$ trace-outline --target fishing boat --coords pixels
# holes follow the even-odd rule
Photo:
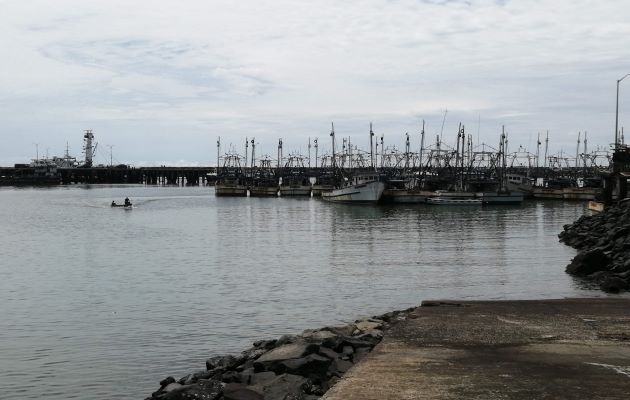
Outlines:
[[[240,155],[235,154],[226,154],[224,157],[224,162],[217,175],[217,180],[215,186],[215,196],[243,197],[247,197],[247,187],[245,183],[245,177],[242,171]]]
[[[279,190],[278,178],[276,176],[271,166],[271,159],[266,156],[259,161],[260,166],[253,171],[252,176],[251,184],[249,187],[249,191],[250,197],[277,197]]]
[[[379,202],[385,189],[385,184],[377,173],[363,175],[356,175],[350,178],[344,178],[343,183],[331,191],[322,192],[322,198],[327,201],[336,202],[359,203],[375,203]]]
[[[303,157],[298,154],[290,154],[284,167],[280,181],[279,191],[281,196],[311,196],[311,183],[307,175]]]
[[[515,174],[506,174],[507,166],[505,154],[507,138],[503,127],[500,139],[499,150],[498,154],[500,163],[497,168],[497,173],[499,184],[495,191],[484,192],[481,197],[483,204],[519,204],[523,202],[524,196],[528,186],[533,181],[528,177],[519,176]],[[514,189],[510,189],[510,184],[516,185]]]
[[[322,198],[327,201],[349,203],[376,203],[380,201],[386,187],[385,180],[385,176],[378,173],[375,169],[369,172],[358,173],[351,176],[346,176],[343,170],[337,164],[335,152],[335,135],[334,126],[333,124],[330,135],[332,138],[332,163],[334,171],[334,189],[328,191],[322,192]],[[370,122],[370,152],[371,168],[374,168],[372,145],[372,139],[374,135],[372,129],[372,125]]]

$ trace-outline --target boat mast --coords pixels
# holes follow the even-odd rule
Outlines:
[[[244,162],[245,168],[247,168],[248,162],[248,155],[249,149],[248,151],[249,141],[247,137],[246,136],[245,143],[245,150],[246,148],[245,154],[245,158]]]
[[[499,170],[499,191],[502,192],[505,190],[505,177],[506,159],[505,155],[506,137],[504,126],[502,126],[502,132],[500,140],[499,153],[499,159],[500,163]]]
[[[419,157],[419,168],[422,169],[422,165],[423,151],[425,135],[425,121],[423,120],[422,122],[421,139]]]
[[[548,136],[549,132],[547,129],[547,132],[545,142],[545,150],[544,159],[544,163],[543,167],[547,168],[547,159],[548,147],[549,137]]]
[[[465,144],[465,128],[463,124],[461,124],[460,134],[461,138],[461,149],[460,166],[459,171],[460,179],[460,190],[464,191],[464,166]],[[459,143],[458,146],[459,148]]]
[[[407,139],[405,142],[405,171],[409,169],[409,132],[405,132],[406,137],[407,135]]]
[[[309,160],[308,161],[308,166],[310,170],[311,166],[311,139],[309,136],[308,141],[308,156]]]
[[[374,152],[373,141],[374,133],[372,129],[372,122],[370,122],[370,156],[371,168],[374,169],[375,169],[374,157]]]
[[[579,153],[581,141],[581,132],[579,132],[578,135],[577,143],[576,156],[575,164],[576,168],[579,166]]]
[[[540,132],[538,132],[538,140],[536,143],[536,168],[537,170],[540,165],[539,161],[540,155]]]
[[[277,168],[280,169],[280,167],[282,159],[282,138],[279,139],[278,149],[278,153]]]
[[[460,156],[459,152],[460,148],[460,139],[462,130],[461,129],[462,125],[460,121],[459,125],[458,130],[457,140],[455,166],[455,170],[456,178],[458,174],[459,175],[460,175],[458,170],[459,168],[459,160]],[[462,187],[460,179],[456,179],[456,183],[457,181],[458,183],[457,191],[462,191]]]
[[[330,135],[332,139],[332,167],[335,168],[336,166],[335,146],[335,137],[334,126],[334,122],[331,122],[331,131]]]
[[[253,170],[255,166],[255,138],[252,138],[251,141],[252,152],[251,161],[252,177],[253,175]]]
[[[318,154],[318,138],[316,138],[314,139],[315,155],[315,168],[317,168]]]
[[[384,135],[382,134],[380,139],[381,143],[381,171],[383,168],[383,161],[385,156],[384,139]]]

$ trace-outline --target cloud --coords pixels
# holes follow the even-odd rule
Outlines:
[[[141,150],[116,144],[124,160],[207,160],[210,155],[195,140],[211,144],[219,134],[238,143],[255,134],[263,151],[272,153],[278,136],[300,148],[308,136],[324,135],[333,118],[344,135],[362,140],[370,120],[395,141],[403,142],[405,131],[417,131],[423,118],[431,131],[441,130],[442,110],[449,109],[445,132],[451,134],[460,121],[473,127],[481,119],[480,138],[493,141],[503,124],[523,139],[550,128],[553,145],[569,147],[580,131],[589,130],[591,143],[610,143],[614,122],[614,82],[630,70],[630,56],[624,51],[630,43],[630,25],[624,20],[630,9],[626,1],[561,0],[552,2],[535,0],[524,2],[483,0],[455,1],[382,0],[298,2],[283,0],[268,2],[191,1],[181,2],[59,0],[61,1],[0,1],[0,48],[3,52],[3,72],[0,76],[0,117],[5,123],[1,130],[0,164],[23,152],[23,142],[12,139],[16,128],[32,142],[64,143],[75,138],[60,127],[79,131],[87,125],[112,142],[122,136],[150,144],[158,133],[167,146]],[[620,126],[630,122],[630,88],[622,90]],[[181,143],[181,131],[191,136],[189,147]]]

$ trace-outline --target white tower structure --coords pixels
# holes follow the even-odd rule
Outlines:
[[[91,130],[85,130],[84,139],[84,146],[83,148],[85,156],[85,166],[90,168],[93,164],[92,159],[95,149],[92,143],[94,136]]]

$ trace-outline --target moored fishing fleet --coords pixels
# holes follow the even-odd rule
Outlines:
[[[281,197],[314,196],[332,202],[357,203],[424,203],[434,205],[519,204],[525,199],[595,200],[602,194],[604,177],[607,173],[611,155],[602,149],[588,152],[586,133],[582,144],[580,132],[575,158],[564,154],[548,155],[548,132],[545,141],[544,156],[541,152],[542,141],[539,134],[535,155],[521,147],[515,152],[508,152],[508,135],[504,129],[498,135],[498,146],[494,147],[484,143],[474,145],[472,136],[466,133],[464,125],[459,124],[455,146],[449,146],[439,134],[433,143],[427,144],[423,123],[418,151],[412,151],[410,135],[405,133],[405,147],[402,151],[393,146],[385,146],[383,134],[377,138],[370,123],[369,134],[369,150],[362,150],[347,137],[342,139],[340,149],[333,124],[330,134],[332,151],[320,156],[318,139],[308,141],[308,156],[293,153],[284,158],[282,138],[278,142],[278,154],[275,160],[266,155],[257,160],[255,151],[256,141],[246,139],[245,156],[232,150],[224,155],[220,155],[221,141],[217,140],[217,167],[215,189],[216,196],[262,196]],[[314,164],[311,152],[313,146],[315,150]],[[628,150],[624,144],[616,150]]]

